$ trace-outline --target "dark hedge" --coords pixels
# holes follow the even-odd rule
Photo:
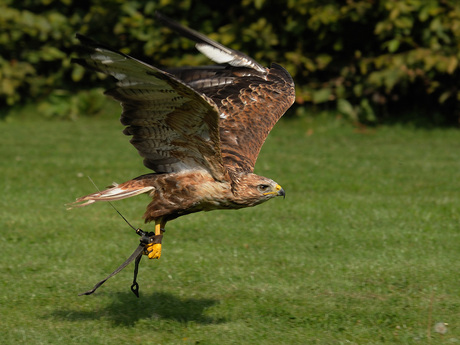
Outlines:
[[[98,0],[94,1],[56,0],[28,0],[22,1],[4,0],[0,6],[0,106],[5,115],[12,106],[33,102],[39,105],[37,114],[43,116],[74,117],[84,113],[89,115],[101,112],[102,102],[100,92],[91,89],[103,86],[102,76],[86,73],[81,67],[71,64],[70,57],[76,43],[75,33],[80,32],[153,64],[170,66],[211,63],[206,58],[194,51],[193,44],[155,22],[152,14],[157,10],[235,49],[241,50],[268,66],[273,60],[285,66],[294,77],[297,87],[297,114],[301,115],[307,107],[332,109],[354,121],[365,123],[376,123],[387,120],[400,121],[409,113],[445,124],[457,124],[460,117],[460,75],[458,65],[460,41],[460,4],[454,0],[354,0],[340,1],[306,0],[268,1],[263,0],[217,1],[175,1],[171,0],[149,1]]]

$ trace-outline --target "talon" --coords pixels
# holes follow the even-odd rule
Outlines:
[[[150,243],[145,246],[145,249],[150,260],[151,259],[159,259],[161,256],[161,243]]]
[[[159,259],[161,256],[161,244],[163,235],[159,234],[161,235],[157,235],[150,237],[149,243],[145,245],[145,251],[149,258],[150,259]]]
[[[155,223],[155,231],[153,236],[152,237],[150,232],[147,245],[146,243],[144,249],[144,254],[148,255],[149,259],[159,259],[161,256],[161,245],[163,236],[162,234],[164,231],[164,227],[165,223],[160,220],[156,220]]]

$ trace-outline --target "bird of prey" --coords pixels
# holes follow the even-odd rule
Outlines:
[[[197,49],[219,65],[213,66],[180,68],[165,70],[153,66],[110,48],[81,35],[76,35],[82,45],[83,53],[75,61],[87,68],[110,75],[117,80],[116,86],[105,93],[122,103],[121,123],[125,126],[123,133],[131,137],[130,142],[144,159],[144,165],[153,172],[77,199],[73,206],[84,206],[99,201],[113,201],[148,193],[152,198],[144,214],[145,222],[155,222],[155,230],[151,243],[146,244],[144,253],[151,259],[160,258],[163,233],[167,222],[181,216],[196,212],[220,209],[238,209],[258,205],[277,196],[286,196],[283,188],[273,180],[253,173],[258,154],[270,130],[295,100],[294,83],[289,73],[279,65],[274,63],[268,69],[243,53],[226,47],[191,29],[185,27],[161,14],[157,14],[156,18],[171,29],[196,42]]]

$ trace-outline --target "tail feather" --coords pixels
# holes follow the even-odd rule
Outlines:
[[[75,207],[81,207],[86,206],[98,201],[115,201],[127,198],[141,194],[149,192],[155,188],[152,186],[143,186],[145,187],[137,186],[122,186],[125,184],[118,185],[114,184],[113,186],[105,190],[90,194],[79,198],[74,202],[69,204],[68,210]]]

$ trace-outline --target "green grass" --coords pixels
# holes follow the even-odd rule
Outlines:
[[[139,238],[106,203],[69,211],[64,206],[77,197],[95,191],[86,176],[90,176],[100,188],[114,181],[121,182],[147,172],[137,154],[122,134],[117,119],[82,119],[77,122],[13,121],[0,124],[0,227],[1,244],[0,259],[0,344],[355,344],[447,344],[460,342],[460,158],[460,130],[428,130],[388,127],[358,132],[336,121],[284,120],[275,128],[262,151],[256,172],[278,181],[288,193],[285,200],[279,198],[252,209],[194,214],[169,223],[164,241],[162,258],[158,261],[142,260],[139,274],[140,300],[130,292],[133,264],[111,279],[92,296],[78,296],[117,267],[136,247]],[[139,226],[148,198],[140,196],[115,203],[117,207],[135,226]],[[433,325],[438,322],[448,322],[448,331],[444,336],[434,332]]]

